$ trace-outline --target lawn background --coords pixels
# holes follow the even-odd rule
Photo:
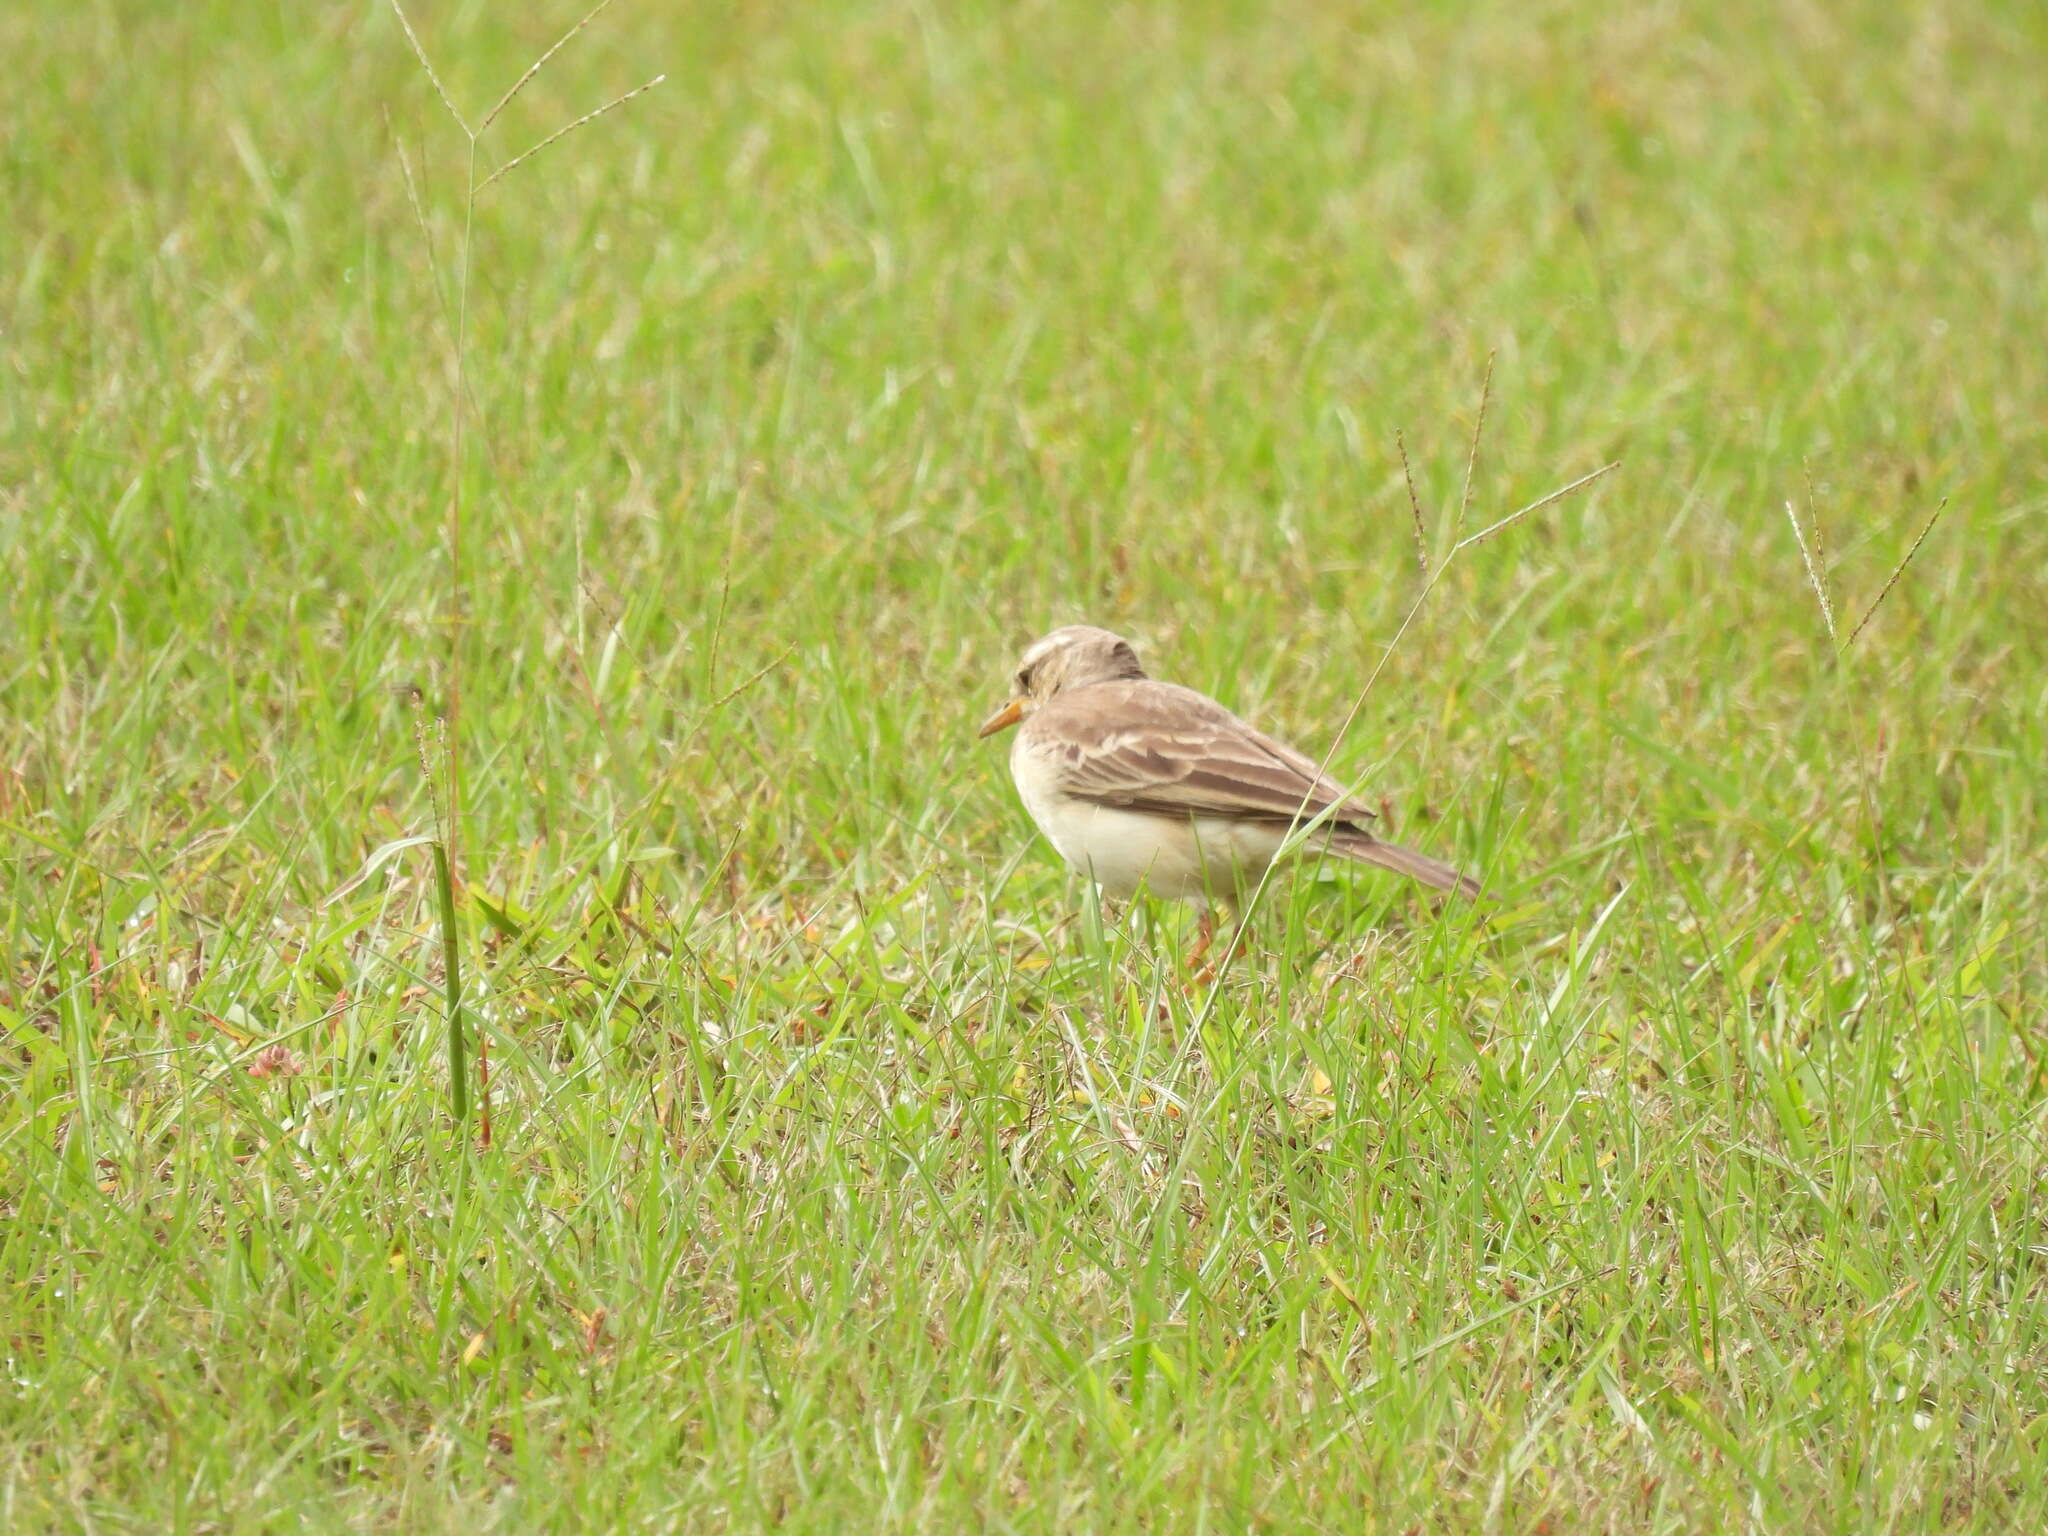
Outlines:
[[[463,146],[385,5],[45,0],[0,14],[0,936],[0,1210],[0,1523],[11,1529],[558,1528],[2004,1531],[2045,1522],[2042,782],[2048,757],[2047,11],[2028,5],[614,5],[491,128],[487,165],[661,70],[667,82],[492,187],[476,213],[468,381],[477,412],[457,589],[448,557],[449,267],[461,233]],[[1433,547],[1449,547],[1491,360],[1468,531],[1616,457],[1620,471],[1459,558],[1392,655],[1335,757],[1403,837],[1485,873],[1500,895],[1484,920],[1371,873],[1281,881],[1214,998],[1183,970],[1184,914],[1099,923],[1017,808],[999,748],[971,738],[1029,637],[1082,617],[1132,633],[1150,663],[1321,753],[1420,586],[1395,434],[1404,434]],[[493,1061],[491,1149],[449,1122],[432,878],[421,848],[373,854],[434,825],[420,747],[444,701],[459,647],[468,970]],[[455,99],[475,117],[578,12],[417,0],[415,23]],[[1836,660],[1785,510],[1816,524],[1845,634],[1944,498],[1945,516],[1853,650]]]

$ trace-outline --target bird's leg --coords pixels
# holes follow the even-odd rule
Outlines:
[[[1200,926],[1192,950],[1188,950],[1188,969],[1194,972],[1194,985],[1205,988],[1229,963],[1245,958],[1245,935],[1233,934],[1228,951],[1208,962],[1208,952],[1217,940],[1217,915],[1211,907],[1203,906]],[[1199,964],[1202,969],[1194,971]]]

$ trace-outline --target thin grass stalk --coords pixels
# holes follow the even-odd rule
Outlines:
[[[1893,904],[1890,882],[1884,878],[1886,830],[1880,784],[1884,769],[1886,730],[1881,712],[1872,712],[1871,725],[1875,738],[1871,752],[1857,754],[1857,780],[1869,834],[1872,882],[1878,906],[1886,921],[1893,921]],[[1846,662],[1856,642],[1913,561],[1949,503],[1945,496],[1933,511],[1920,532],[1845,639],[1840,641],[1834,654],[1838,666]]]
[[[444,971],[452,1111],[458,1126],[467,1123],[469,1095],[463,1013],[463,989],[460,960],[459,919],[446,840],[438,838],[431,844],[438,896]]]
[[[453,1112],[459,1125],[467,1122],[469,1099],[463,1022],[459,919],[456,892],[461,866],[462,777],[460,743],[461,705],[461,654],[466,614],[463,556],[466,430],[468,309],[476,206],[479,193],[535,154],[662,82],[663,74],[568,123],[480,180],[477,172],[482,135],[542,68],[611,3],[602,0],[525,69],[475,128],[459,111],[399,1],[389,0],[411,50],[467,142],[462,236],[458,256],[454,397],[450,437],[451,488],[445,529],[450,607],[443,724],[447,793],[445,818],[437,814],[437,834],[432,844],[441,911],[441,940],[447,989]],[[479,1035],[480,1133],[483,1146],[491,1145],[489,1044]],[[429,260],[433,261],[432,242],[402,148],[401,161],[415,209],[428,236]],[[432,767],[426,767],[430,793],[433,787]],[[436,270],[436,298],[443,294]]]
[[[466,395],[467,320],[476,194],[477,139],[469,139],[463,234],[458,258],[456,364],[451,447],[452,484],[447,529],[450,612],[446,696],[448,796],[446,825],[444,832],[452,879],[460,867],[460,829],[463,804],[460,743],[461,701],[460,670],[462,635],[466,614],[462,553]]]
[[[1883,585],[1845,637],[1839,631],[1828,575],[1828,563],[1821,521],[1818,517],[1810,461],[1804,461],[1808,526],[1803,526],[1791,500],[1784,505],[1810,586],[1818,600],[1840,683],[1855,643],[1914,560],[1947,507],[1947,497],[1937,505]],[[1873,715],[1874,750],[1855,753],[1855,781],[1870,840],[1870,866],[1874,896],[1887,921],[1891,920],[1893,906],[1889,883],[1883,878],[1886,832],[1879,789],[1885,750],[1885,728],[1881,715]]]
[[[447,1002],[452,1114],[458,1128],[468,1125],[469,1100],[461,968],[461,933],[456,891],[460,861],[462,812],[461,707],[461,658],[466,607],[463,580],[463,526],[465,463],[467,324],[476,194],[477,138],[472,133],[468,145],[463,232],[458,257],[455,380],[450,454],[452,482],[446,531],[450,611],[447,639],[444,744],[447,784],[446,815],[434,850],[441,914],[441,943]],[[484,1145],[489,1143],[487,1113],[483,1128]]]

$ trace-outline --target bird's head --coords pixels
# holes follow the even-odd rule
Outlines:
[[[1109,631],[1086,625],[1071,625],[1054,630],[1033,643],[1021,657],[1009,701],[985,721],[978,734],[984,738],[1015,725],[1052,698],[1066,690],[1109,681],[1143,679],[1145,675],[1132,644]]]

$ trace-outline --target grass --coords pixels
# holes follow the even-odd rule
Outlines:
[[[466,994],[492,1063],[490,1151],[450,1118],[435,880],[416,844],[435,831],[409,697],[447,704],[452,340],[393,144],[407,143],[443,271],[460,232],[463,148],[387,8],[82,2],[12,7],[0,233],[0,1013],[8,1091],[0,1112],[0,1521],[10,1529],[547,1528],[2010,1531],[2048,1517],[2042,1026],[2048,568],[2041,14],[2029,9],[1161,6],[614,7],[509,105],[494,131],[523,146],[661,68],[670,82],[494,187],[475,212],[459,667]],[[1184,914],[1095,922],[972,731],[1030,636],[1077,617],[1132,632],[1150,662],[1321,753],[1364,677],[1385,664],[1335,762],[1385,800],[1394,834],[1481,870],[1503,896],[1486,921],[1368,872],[1277,881],[1209,1015],[1179,966]],[[418,3],[410,13],[453,98],[474,113],[581,13]],[[1489,358],[1494,369],[1469,529],[1618,457],[1624,468],[1460,557],[1391,655],[1418,580],[1400,432],[1434,551],[1449,547]],[[1942,520],[1854,646],[1836,653],[1787,506],[1847,629],[1945,498]]]

